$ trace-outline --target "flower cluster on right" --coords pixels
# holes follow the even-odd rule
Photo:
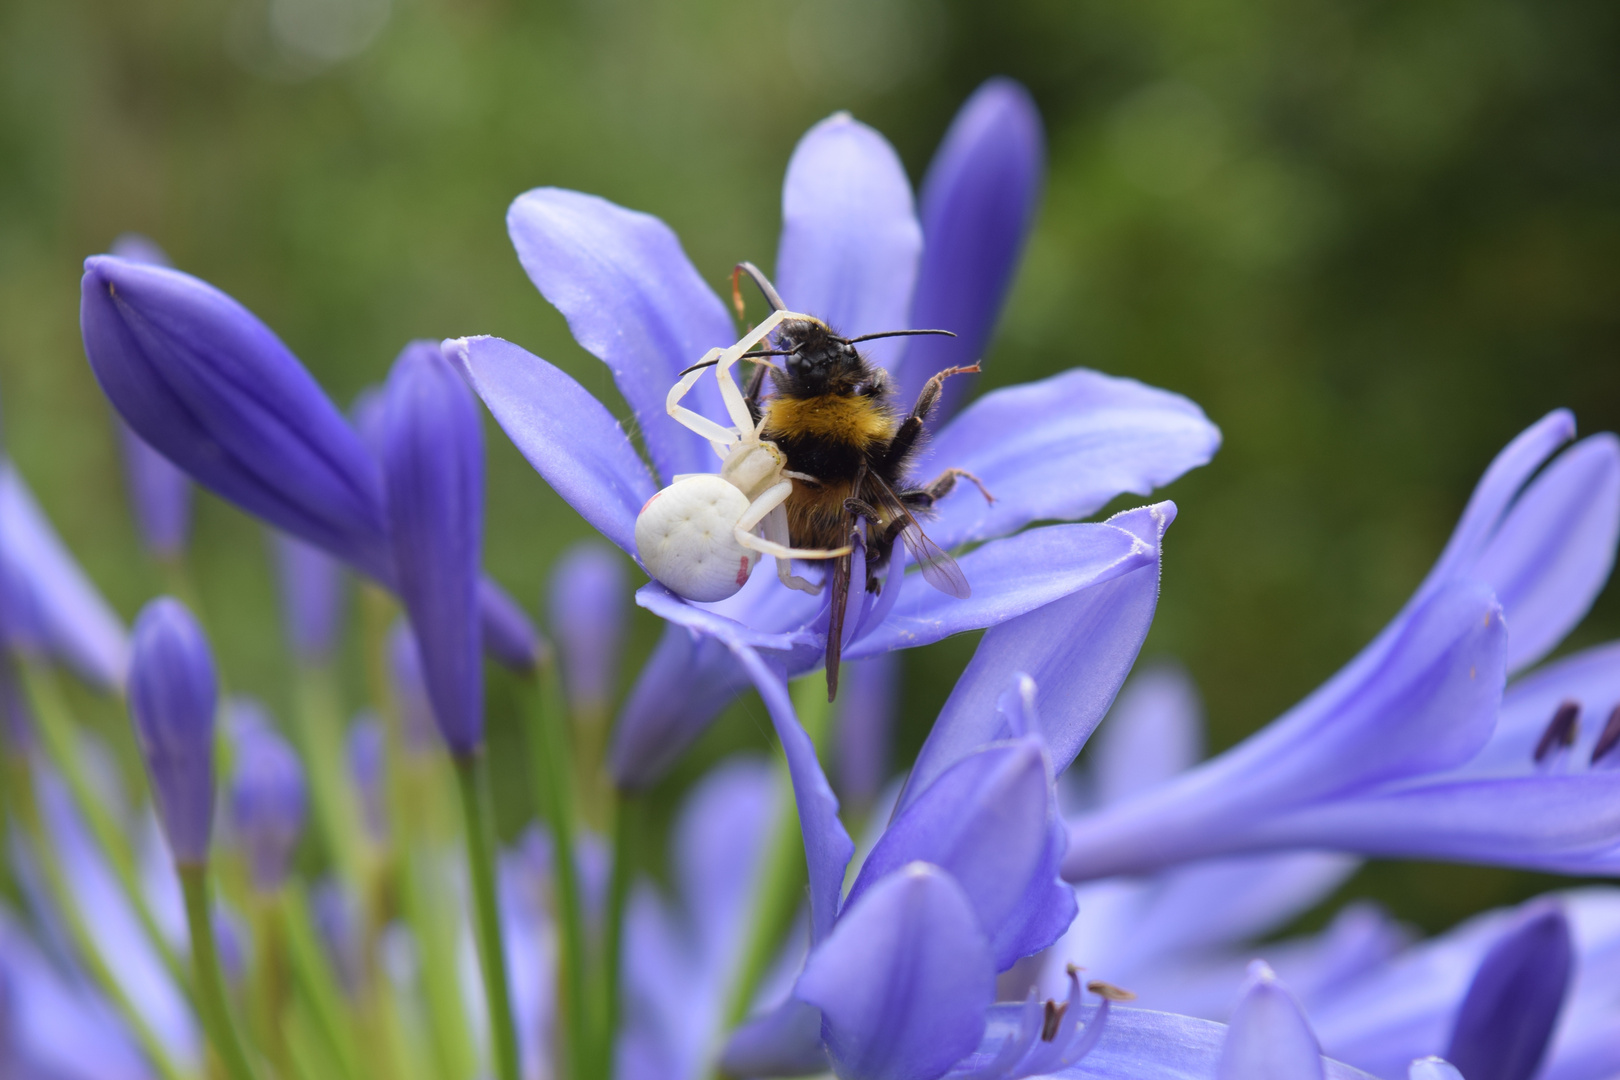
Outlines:
[[[1620,538],[1620,442],[1557,410],[1515,437],[1488,466],[1436,564],[1384,630],[1321,687],[1242,743],[1204,761],[1198,690],[1172,661],[1137,661],[1157,607],[1170,501],[1084,521],[1123,494],[1145,496],[1213,458],[1221,435],[1196,405],[1177,394],[1082,369],[968,398],[970,378],[947,382],[917,472],[964,469],[984,488],[943,494],[921,525],[955,558],[971,594],[931,590],[901,549],[843,608],[758,572],[730,599],[700,604],[645,578],[634,545],[636,515],[664,484],[715,467],[708,440],[671,419],[670,388],[688,367],[741,334],[664,223],[587,194],[543,187],[517,197],[507,222],[521,265],[622,392],[626,422],[558,367],[503,339],[477,335],[406,344],[385,380],[343,412],[249,308],[129,237],[86,263],[81,305],[85,353],[120,423],[139,532],[170,587],[126,628],[62,544],[13,463],[0,461],[0,685],[8,846],[0,886],[0,1078],[307,1080],[693,1080],[833,1074],[846,1080],[1080,1078],[1610,1080],[1620,1077],[1620,888],[1570,887],[1422,939],[1374,904],[1350,903],[1316,933],[1276,937],[1371,858],[1441,859],[1603,879],[1620,874],[1620,642],[1549,659],[1606,585]],[[944,326],[956,336],[897,338],[868,346],[900,402],[986,352],[1039,202],[1044,149],[1039,115],[1021,86],[992,79],[957,114],[916,197],[884,137],[842,113],[811,128],[788,163],[775,281],[785,302],[852,336]],[[186,570],[193,483],[262,520],[270,534],[293,680],[286,726],[219,669],[207,632],[209,607]],[[537,473],[604,537],[561,558],[532,610],[485,573],[482,402]],[[726,704],[751,691],[763,702],[781,754],[725,760],[690,788],[657,858],[645,798]],[[984,633],[914,761],[893,761],[898,652],[970,630]],[[522,734],[525,830],[495,830],[485,713],[511,705]],[[668,624],[622,702],[616,698],[631,599]],[[819,681],[831,629],[848,668],[832,705]],[[721,390],[700,378],[688,406],[721,422]]]

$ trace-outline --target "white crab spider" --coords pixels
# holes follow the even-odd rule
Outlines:
[[[763,554],[774,557],[782,584],[815,595],[821,587],[791,573],[791,559],[830,559],[849,554],[852,548],[802,549],[791,547],[785,505],[795,480],[814,482],[815,478],[788,470],[786,457],[773,442],[759,438],[764,421],[756,425],[730,370],[746,352],[788,319],[804,320],[811,317],[779,309],[728,349],[712,349],[671,387],[665,406],[670,417],[710,441],[722,461],[719,473],[681,474],[644,504],[634,526],[637,550],[644,567],[659,582],[690,601],[709,602],[728,598],[744,585]],[[679,404],[712,364],[732,427],[728,428]]]

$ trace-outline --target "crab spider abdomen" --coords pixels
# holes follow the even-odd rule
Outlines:
[[[739,488],[716,474],[697,474],[684,477],[655,494],[641,509],[635,525],[636,548],[642,564],[655,579],[680,596],[696,602],[719,601],[736,593],[747,581],[761,554],[743,547],[735,538],[735,526],[748,508],[749,500]]]

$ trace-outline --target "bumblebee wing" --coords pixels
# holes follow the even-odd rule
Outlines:
[[[955,559],[927,537],[916,518],[881,477],[874,475],[871,493],[877,497],[873,501],[885,511],[904,523],[900,535],[911,559],[920,569],[925,581],[938,590],[957,599],[967,599],[971,594],[970,585]]]

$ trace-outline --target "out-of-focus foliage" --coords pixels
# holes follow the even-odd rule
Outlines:
[[[985,380],[993,386],[1084,364],[1174,389],[1197,399],[1227,435],[1217,461],[1170,489],[1182,512],[1169,536],[1163,600],[1148,652],[1184,658],[1205,692],[1217,747],[1258,726],[1330,673],[1396,609],[1432,560],[1484,463],[1513,434],[1554,405],[1574,406],[1586,432],[1620,424],[1620,7],[1597,0],[1323,0],[941,3],[918,0],[541,0],[16,1],[0,7],[0,375],[8,446],[75,551],[126,617],[161,585],[135,542],[121,487],[113,429],[77,342],[78,265],[128,229],[150,234],[178,264],[235,294],[273,325],[341,402],[380,377],[406,339],[491,332],[522,342],[611,400],[611,383],[524,278],[504,233],[506,203],[539,183],[582,188],[665,218],[716,287],[736,259],[771,260],[781,176],[794,141],[813,120],[844,107],[886,132],[918,179],[951,113],[984,77],[1005,72],[1031,86],[1049,124],[1051,176],[1035,237]],[[197,569],[223,663],[235,685],[275,696],[285,671],[259,527],[207,498],[198,506]],[[532,609],[552,558],[587,531],[491,428],[489,565]],[[1357,881],[1427,926],[1527,893],[1533,883],[1498,871],[1386,867]],[[908,656],[905,747],[913,749],[972,645],[967,640]],[[1620,635],[1620,603],[1610,589],[1574,644]],[[644,652],[657,626],[641,617],[635,631]],[[746,709],[731,737],[758,736]]]

